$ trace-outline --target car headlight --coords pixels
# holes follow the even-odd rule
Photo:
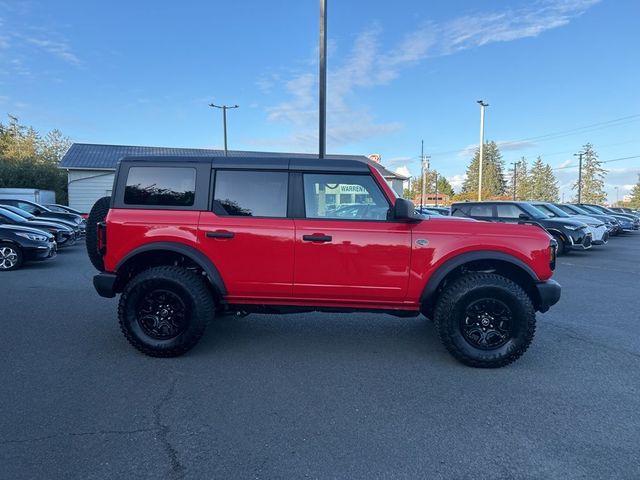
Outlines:
[[[32,233],[22,232],[16,232],[16,235],[26,238],[33,241],[46,241],[47,239],[46,235],[41,235]]]
[[[569,230],[574,231],[583,228],[582,226],[564,225],[564,229],[565,228]]]

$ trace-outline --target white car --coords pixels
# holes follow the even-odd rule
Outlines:
[[[554,205],[546,202],[530,202],[531,205],[549,216],[553,218],[570,218],[587,224],[589,230],[592,234],[592,245],[603,245],[607,244],[609,237],[609,233],[604,223],[596,218],[584,215],[569,215]]]

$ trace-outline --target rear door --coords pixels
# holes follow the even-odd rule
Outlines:
[[[284,299],[291,297],[293,281],[294,221],[287,217],[288,203],[288,173],[286,169],[274,170],[216,169],[212,177],[212,204],[209,212],[201,212],[198,231],[198,239],[203,251],[211,260],[219,271],[227,289],[229,302],[237,303]]]
[[[391,205],[371,174],[342,173],[292,172],[303,192],[304,204],[303,218],[296,218],[294,284],[294,296],[299,299],[312,300],[319,304],[371,304],[395,303],[404,300],[408,284],[411,247],[411,224],[389,220]]]

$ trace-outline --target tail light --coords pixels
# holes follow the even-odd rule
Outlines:
[[[556,266],[556,260],[558,244],[556,240],[551,238],[549,248],[549,262],[550,268],[553,272],[554,271]]]

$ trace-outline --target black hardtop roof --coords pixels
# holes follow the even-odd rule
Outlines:
[[[369,162],[350,158],[338,158],[334,157],[322,159],[316,158],[306,158],[293,156],[289,157],[276,156],[272,157],[261,156],[251,157],[187,156],[159,155],[124,156],[119,162],[123,163],[180,164],[209,164],[214,168],[247,169],[253,168],[275,170],[339,171],[369,173]]]
[[[452,202],[451,206],[456,205],[464,205],[485,204],[504,204],[529,205],[536,202],[519,201],[507,200],[486,200],[482,201],[470,201]],[[549,202],[537,202],[540,203],[551,203]]]

